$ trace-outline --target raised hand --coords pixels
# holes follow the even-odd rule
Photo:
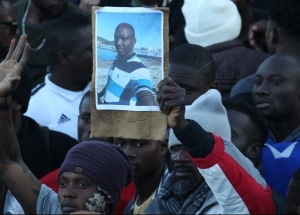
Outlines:
[[[79,6],[77,6],[85,12],[89,14],[91,13],[91,10],[93,6],[98,6],[100,4],[101,0],[80,0]]]
[[[158,83],[157,90],[156,88],[157,94],[157,102],[160,107],[160,110],[167,115],[168,115],[168,123],[171,128],[173,128],[174,131],[178,130],[178,131],[183,129],[188,123],[185,119],[184,115],[185,113],[185,100],[186,90],[177,85],[172,79],[168,77]]]
[[[267,25],[267,21],[263,20],[261,20],[251,25],[249,31],[248,37],[250,44],[255,50],[263,52],[264,51],[265,51],[267,45],[266,44],[266,37]]]
[[[17,87],[20,80],[20,75],[23,69],[24,68],[29,57],[29,46],[27,43],[27,37],[26,35],[22,35],[17,45],[15,40],[12,40],[10,48],[6,58],[5,59],[0,65],[0,97],[8,97]]]

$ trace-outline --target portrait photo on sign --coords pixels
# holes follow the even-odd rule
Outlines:
[[[159,111],[156,101],[156,88],[158,83],[164,78],[163,43],[163,11],[141,7],[137,8],[104,7],[95,11],[94,47],[95,67],[95,92],[96,110],[116,110],[139,111]]]

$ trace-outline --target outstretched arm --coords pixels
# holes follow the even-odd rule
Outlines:
[[[17,87],[21,78],[20,75],[29,57],[29,46],[27,43],[27,35],[22,35],[16,47],[16,41],[13,40],[8,54],[5,60],[0,65],[0,140],[0,173],[3,180],[6,185],[17,199],[28,214],[29,213],[36,213],[36,205],[38,196],[40,191],[41,185],[35,176],[31,172],[22,160],[18,142],[13,126],[11,112],[9,106],[11,102],[11,94]]]
[[[184,116],[185,112],[184,100],[185,96],[185,91],[181,88],[171,79],[167,78],[160,82],[157,89],[159,92],[157,97],[161,111],[168,115],[168,124],[174,131],[174,133],[178,139],[188,150],[190,154],[189,156],[192,162],[197,166],[199,171],[212,191],[219,204],[222,214],[274,214],[274,207],[271,192],[265,181],[260,175],[258,171],[253,165],[251,161],[241,154],[241,152],[230,142],[207,132],[196,122],[192,120],[186,120]],[[211,120],[218,120],[217,114],[215,119]],[[263,196],[263,198],[257,198],[257,196]]]

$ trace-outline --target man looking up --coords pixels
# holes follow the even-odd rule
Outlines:
[[[158,193],[168,173],[168,169],[165,163],[165,154],[167,150],[167,145],[166,141],[141,140],[131,139],[118,138],[114,138],[114,144],[120,147],[127,155],[131,161],[134,169],[134,176],[133,180],[136,188],[136,196],[126,207],[124,214],[144,214],[145,209],[146,209],[152,200]]]
[[[115,48],[118,54],[115,60],[109,70],[108,75],[108,80],[106,85],[102,91],[98,93],[98,102],[99,104],[100,98],[104,96],[104,103],[109,104],[125,105],[148,106],[156,106],[152,92],[153,85],[152,84],[150,72],[134,52],[134,47],[136,43],[135,32],[134,28],[130,24],[126,23],[120,23],[116,28],[114,36],[114,40]]]
[[[47,72],[47,67],[49,64],[49,60],[45,49],[47,30],[50,22],[56,19],[67,12],[79,14],[83,14],[83,12],[76,6],[66,0],[20,0],[14,4],[14,9],[16,13],[17,17],[18,28],[21,33],[28,35],[28,42],[29,42],[31,51],[30,56],[28,63],[32,70],[31,74],[33,78],[33,87],[42,82]],[[52,27],[51,30],[56,29]]]
[[[217,84],[215,81],[215,69],[216,71],[214,60],[212,56],[209,51],[202,47],[197,45],[189,44],[185,44],[175,48],[170,52],[169,61],[169,75],[178,85],[186,90],[186,95],[185,99],[186,105],[191,105],[193,102],[195,100],[210,89],[217,89]]]
[[[296,170],[300,165],[299,155],[300,151],[300,110],[300,71],[299,73],[300,64],[299,60],[294,56],[275,54],[265,61],[258,69],[255,76],[253,92],[253,99],[257,109],[270,123],[269,136],[266,144],[263,150],[262,162],[263,168],[263,175],[269,185],[282,195],[285,198],[289,181]]]

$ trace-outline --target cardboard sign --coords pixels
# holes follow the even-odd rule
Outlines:
[[[161,113],[156,105],[156,94],[155,89],[158,82],[168,75],[169,39],[168,20],[169,10],[164,8],[133,8],[93,7],[92,11],[94,67],[93,72],[91,91],[91,137],[118,137],[136,139],[165,140],[166,136],[167,122],[167,118],[165,114]],[[102,33],[101,28],[104,28]]]

